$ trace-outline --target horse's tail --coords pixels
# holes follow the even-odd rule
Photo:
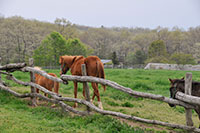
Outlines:
[[[97,61],[97,74],[99,78],[105,79],[104,67],[102,62],[101,61]],[[106,86],[104,85],[101,86],[104,88],[104,92],[106,90]]]

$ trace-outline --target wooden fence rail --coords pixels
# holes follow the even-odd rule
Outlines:
[[[126,119],[138,121],[153,124],[165,126],[182,129],[195,132],[200,132],[200,129],[196,128],[193,126],[188,126],[163,122],[155,120],[150,120],[130,115],[128,115],[118,112],[103,110],[100,109],[88,101],[84,100],[66,97],[62,97],[59,95],[53,92],[49,91],[43,87],[39,85],[32,82],[24,82],[17,79],[10,73],[6,72],[0,71],[1,74],[5,74],[9,76],[11,81],[12,80],[16,82],[16,83],[21,84],[27,86],[31,86],[37,88],[42,91],[50,95],[54,99],[50,99],[41,95],[42,94],[32,93],[20,94],[14,91],[0,83],[0,89],[8,92],[14,95],[14,96],[22,98],[27,97],[39,97],[52,103],[58,104],[64,111],[68,112],[72,112],[81,115],[86,115],[89,113],[86,111],[79,111],[73,108],[63,101],[71,102],[75,102],[86,105],[87,107],[96,112],[106,115],[110,115],[115,116]],[[112,81],[97,78],[88,76],[78,76],[62,75],[61,78],[52,77],[45,72],[40,70],[37,70],[31,67],[26,67],[26,65],[18,64],[11,64],[13,65],[8,64],[7,66],[0,66],[0,70],[12,71],[19,70],[25,72],[31,72],[40,74],[45,77],[50,79],[64,84],[68,81],[87,82],[94,82],[103,84],[111,87],[131,95],[132,96],[136,96],[157,100],[162,101],[164,102],[182,106],[186,108],[195,108],[195,105],[190,104],[185,102],[169,98],[159,95],[134,91],[132,89],[124,87]],[[177,93],[178,96],[182,93]]]

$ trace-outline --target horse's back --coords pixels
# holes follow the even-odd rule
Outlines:
[[[85,62],[87,70],[88,77],[89,76],[93,76],[103,78],[105,78],[104,73],[104,68],[103,64],[100,59],[96,56],[87,56],[89,57],[85,58]]]
[[[54,85],[54,81],[43,76],[39,75],[37,75],[36,78],[36,83],[48,89],[52,88]],[[47,74],[55,77],[57,77],[56,74],[52,73],[49,73]]]
[[[191,95],[194,96],[200,97],[200,82],[194,81],[192,81],[192,90]],[[176,83],[177,85],[180,89],[180,91],[184,93],[185,91],[185,80],[183,79],[175,79],[173,80],[175,85]]]
[[[81,76],[82,75],[82,71],[80,70],[82,70],[81,66],[82,66],[83,63],[84,65],[84,59],[86,59],[82,56],[77,56],[75,60],[73,66],[72,64],[71,73],[72,75],[76,75]]]

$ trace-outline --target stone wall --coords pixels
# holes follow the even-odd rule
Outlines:
[[[200,65],[185,65],[171,64],[156,63],[148,63],[144,69],[159,69],[174,70],[178,70],[193,71],[200,71]]]

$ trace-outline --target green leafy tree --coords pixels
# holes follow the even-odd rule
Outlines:
[[[34,51],[34,57],[36,65],[43,65],[47,66],[48,65],[58,65],[59,56],[60,56],[65,54],[67,50],[66,49],[66,41],[60,33],[57,32],[53,32],[45,38],[42,42],[40,46]]]
[[[173,54],[170,58],[174,63],[179,64],[184,64],[182,65],[187,64],[194,64],[192,65],[196,64],[195,60],[193,56],[189,54],[184,54],[180,53],[178,54],[177,53]]]
[[[147,63],[168,63],[171,61],[166,58],[167,56],[167,52],[164,42],[161,40],[157,40],[155,41],[154,41],[150,44],[148,52],[148,59],[144,62]]]
[[[113,52],[112,55],[111,59],[112,57],[112,61],[114,65],[118,65],[119,63],[119,61],[118,61],[116,52]]]
[[[149,58],[157,57],[161,56],[166,57],[167,53],[165,45],[163,41],[161,40],[156,40],[158,41],[154,41],[150,44],[149,48],[148,53]]]
[[[147,58],[146,54],[144,54],[146,53],[140,50],[137,50],[135,54],[135,64],[144,64],[144,63]]]
[[[133,52],[129,52],[126,58],[125,59],[125,64],[127,65],[131,65],[135,64],[136,60],[135,54]]]
[[[137,50],[135,53],[131,52],[130,52],[126,58],[126,64],[130,65],[129,64],[131,65],[138,64],[144,64],[146,59],[147,59],[147,58],[146,54],[142,51],[141,50]]]
[[[69,55],[81,55],[86,56],[90,54],[91,52],[92,54],[92,49],[88,49],[90,48],[87,46],[78,39],[76,38],[74,39],[68,39],[66,45],[67,48],[66,53]]]

